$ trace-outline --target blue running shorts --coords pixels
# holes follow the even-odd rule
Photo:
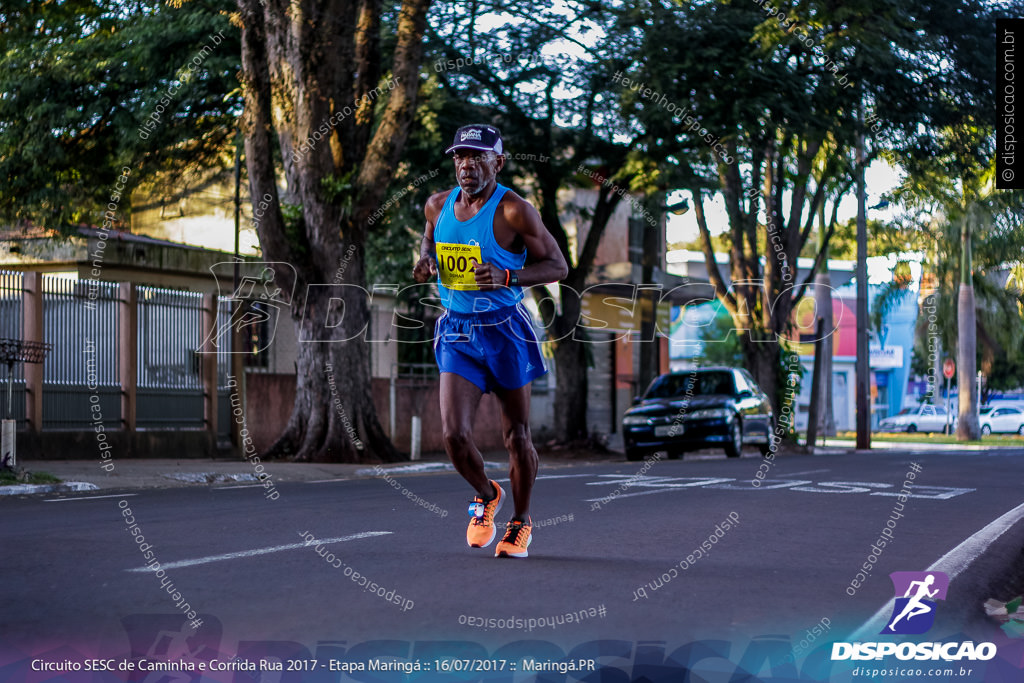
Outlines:
[[[516,305],[479,313],[459,313],[449,310],[437,320],[435,331],[434,348],[436,360],[441,373],[454,373],[472,382],[485,394],[500,389],[518,389],[547,372],[529,312],[521,303]]]

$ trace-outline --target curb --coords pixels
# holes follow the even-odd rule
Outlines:
[[[403,464],[359,469],[354,472],[355,477],[373,477],[396,474],[416,474],[440,472],[455,472],[454,466],[449,463],[441,463],[426,462],[422,463]],[[484,469],[500,469],[505,466],[501,463],[484,460]]]
[[[66,482],[58,484],[25,484],[4,486],[0,487],[0,496],[27,495],[45,493],[55,493],[78,492],[98,490],[100,488],[95,484],[84,482]]]
[[[856,451],[859,452],[894,450],[923,451],[940,452],[971,451],[1018,451],[1022,449],[1022,445],[1009,445],[1003,444],[987,446],[983,444],[958,444],[915,442],[907,442],[872,440],[869,451]],[[832,448],[856,449],[856,441],[836,439],[828,442],[827,447]]]
[[[961,626],[983,621],[981,605],[986,598],[995,597],[996,591],[994,587],[1001,575],[1007,574],[1007,564],[1015,560],[1014,555],[1020,552],[1021,542],[1024,537],[1024,504],[1020,504],[973,533],[930,565],[925,571],[946,573],[949,578],[951,591],[956,586],[958,595],[947,597],[946,601],[955,617],[946,617]],[[868,639],[880,631],[892,609],[893,599],[888,599],[861,627],[851,634],[850,640]]]

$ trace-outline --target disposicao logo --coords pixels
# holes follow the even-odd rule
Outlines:
[[[945,600],[950,580],[946,573],[934,572],[894,572],[890,574],[895,593],[895,604],[886,625],[879,633],[886,635],[916,635],[925,633],[934,626],[937,600]],[[831,657],[832,661],[847,660],[878,660],[893,655],[899,660],[938,661],[988,661],[997,655],[996,645],[990,642],[976,643],[968,642],[924,642],[920,643],[904,642],[833,642]]]
[[[895,592],[895,604],[888,625],[879,633],[886,634],[900,634],[909,635],[926,633],[934,624],[937,600],[945,600],[949,584],[949,576],[942,572],[894,572],[890,574]]]

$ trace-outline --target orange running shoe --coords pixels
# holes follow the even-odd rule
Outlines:
[[[532,524],[513,520],[507,523],[505,535],[502,540],[496,547],[495,557],[509,557],[524,558],[528,557],[528,547],[532,539]]]
[[[489,546],[495,538],[496,530],[494,519],[503,504],[505,495],[503,490],[497,482],[490,480],[497,494],[491,501],[486,502],[478,496],[474,498],[469,507],[469,513],[472,518],[467,529],[467,542],[470,547],[480,548]]]

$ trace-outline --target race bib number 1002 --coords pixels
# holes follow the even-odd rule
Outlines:
[[[450,289],[463,290],[478,290],[473,269],[475,265],[482,262],[480,245],[470,245],[454,243],[437,243],[436,247],[438,263],[442,284]]]

